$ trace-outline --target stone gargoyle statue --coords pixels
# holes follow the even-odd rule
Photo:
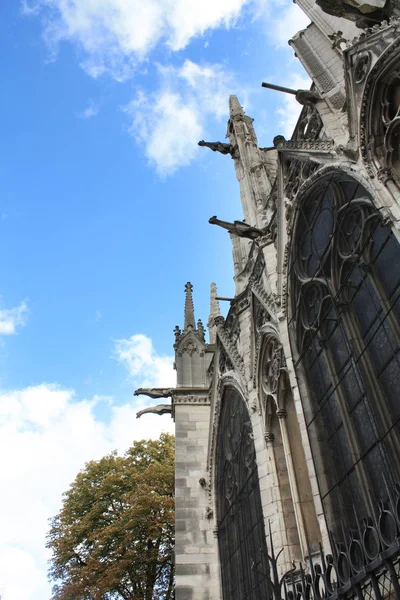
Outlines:
[[[144,395],[157,399],[158,398],[167,398],[172,396],[173,390],[172,388],[138,388],[134,393],[135,396]]]
[[[256,227],[251,226],[246,223],[242,221],[234,221],[233,223],[220,220],[215,216],[214,216],[209,219],[209,223],[217,225],[225,229],[229,232],[237,236],[254,240],[262,236],[266,235],[267,231],[264,229],[260,229]]]
[[[159,404],[159,405],[148,407],[137,412],[136,414],[136,418],[140,418],[143,414],[155,414],[160,415],[167,414],[171,414],[172,410],[172,408],[171,404]]]
[[[138,388],[134,393],[135,396],[144,395],[148,396],[152,398],[167,398],[172,396],[173,390],[172,388]],[[136,417],[139,418],[144,414],[154,414],[161,415],[172,412],[172,408],[171,404],[160,404],[155,406],[145,408],[137,412]]]
[[[237,150],[233,145],[229,143],[215,142],[206,142],[202,140],[198,142],[198,145],[202,147],[206,147],[210,148],[213,152],[218,152],[224,155],[230,154],[232,158],[236,158]]]

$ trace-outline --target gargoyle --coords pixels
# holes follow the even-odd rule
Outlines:
[[[318,94],[310,90],[305,90],[299,89],[296,93],[296,99],[298,103],[304,106],[314,107],[315,105],[321,98]]]
[[[143,414],[149,414],[147,413],[160,415],[167,414],[171,414],[172,410],[172,408],[171,404],[160,404],[152,407],[148,407],[137,412],[136,417],[136,418],[140,418]]]
[[[354,21],[358,27],[363,28],[370,27],[392,16],[398,16],[398,8],[396,11],[396,2],[391,2],[383,0],[316,0],[316,4],[325,12],[332,15]]]
[[[232,144],[219,142],[206,142],[202,140],[198,142],[198,146],[206,147],[210,148],[213,152],[218,152],[224,155],[230,154],[232,158],[236,158],[236,148]]]
[[[157,399],[158,398],[167,398],[172,396],[173,388],[138,388],[134,393],[135,396],[144,395]]]
[[[220,220],[215,216],[214,216],[209,219],[209,223],[217,225],[225,229],[229,232],[240,237],[246,238],[254,240],[266,234],[266,230],[261,229],[251,226],[244,222],[240,221],[234,221],[233,223]]]

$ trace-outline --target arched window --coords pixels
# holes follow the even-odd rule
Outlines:
[[[365,115],[365,125],[362,131],[363,143],[365,150],[365,156],[378,172],[383,170],[386,175],[400,185],[400,76],[399,71],[400,63],[399,52],[393,52],[389,51],[383,55],[382,59],[377,62],[369,77],[369,85],[367,85],[364,100],[363,114]],[[370,55],[366,51],[365,58]]]
[[[252,600],[261,600],[268,597],[267,583],[268,565],[265,532],[252,428],[248,411],[244,401],[234,388],[226,388],[223,396],[217,445],[216,474],[218,538],[223,594],[224,600],[244,600],[248,598]]]
[[[313,501],[312,494],[295,406],[281,343],[273,332],[268,332],[269,326],[266,327],[264,336],[259,369],[259,390],[264,421],[264,436],[274,463],[278,486],[276,498],[280,497],[280,506],[276,509],[281,512],[285,527],[285,544],[288,548],[289,567],[293,560],[301,560],[308,552],[308,545],[317,551],[320,534]]]
[[[370,512],[370,498],[383,498],[386,481],[389,486],[399,479],[400,439],[400,245],[391,231],[384,223],[369,194],[360,184],[346,174],[336,172],[319,180],[299,202],[294,228],[290,262],[289,287],[291,313],[289,326],[295,365],[300,382],[305,381],[300,387],[309,437],[325,512],[331,527],[343,516],[349,522]]]

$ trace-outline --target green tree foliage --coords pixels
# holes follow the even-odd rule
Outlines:
[[[100,460],[87,463],[63,497],[63,505],[59,514],[52,519],[47,545],[53,552],[49,574],[51,579],[56,582],[53,589],[53,600],[154,600],[160,598],[172,600],[174,593],[173,547],[174,543],[174,437],[163,433],[159,440],[143,440],[135,443],[122,458],[114,452]]]

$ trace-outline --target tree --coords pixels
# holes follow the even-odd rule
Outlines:
[[[56,582],[53,589],[53,600],[154,600],[160,598],[171,600],[174,594],[174,573],[173,558],[174,536],[174,437],[163,433],[159,440],[144,440],[137,442],[121,457],[114,452],[97,461],[88,462],[63,497],[63,504],[60,513],[52,519],[47,544],[53,553],[49,573],[50,579]]]

